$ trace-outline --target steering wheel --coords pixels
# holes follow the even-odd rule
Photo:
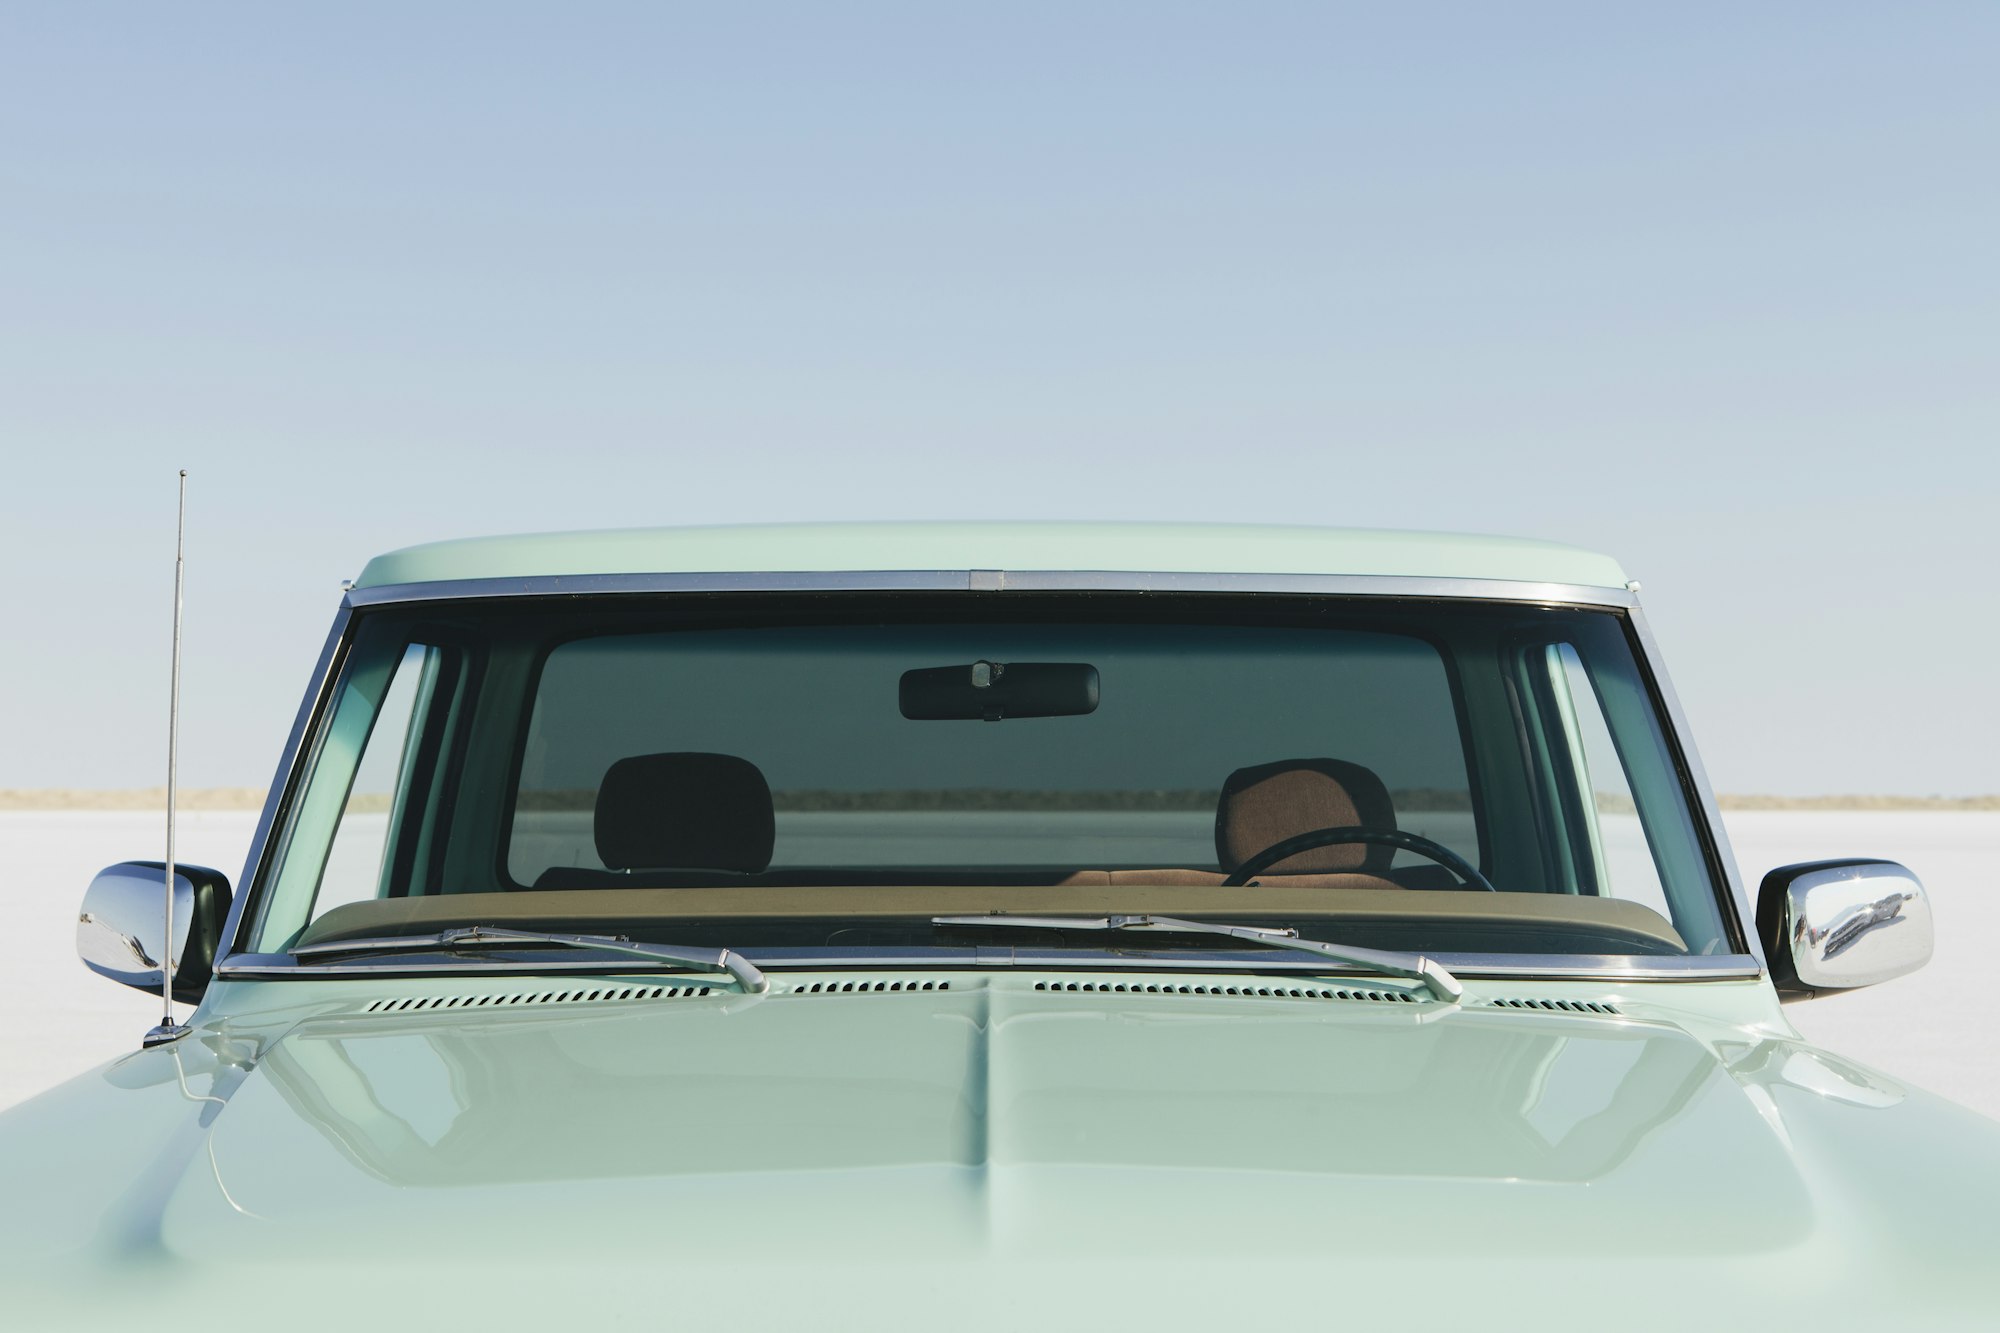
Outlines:
[[[1298,834],[1267,847],[1242,861],[1222,882],[1224,887],[1241,887],[1260,872],[1300,852],[1330,845],[1357,843],[1383,845],[1413,851],[1442,865],[1454,873],[1469,887],[1491,892],[1499,892],[1477,868],[1446,846],[1423,836],[1396,830],[1375,829],[1357,826],[1325,827]]]

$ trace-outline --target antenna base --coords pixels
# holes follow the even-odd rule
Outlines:
[[[187,1025],[166,1021],[146,1031],[142,1039],[142,1049],[148,1049],[172,1042],[190,1033],[192,1029]]]

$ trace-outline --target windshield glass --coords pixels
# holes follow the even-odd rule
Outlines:
[[[1451,953],[1683,954],[1729,952],[1715,881],[1653,698],[1619,613],[1487,603],[1235,595],[853,593],[432,603],[365,611],[253,908],[257,950],[476,922],[622,933],[689,944],[818,949],[963,944],[936,915],[1145,913],[1273,924],[1352,944]],[[1056,933],[1054,947],[1118,947]]]

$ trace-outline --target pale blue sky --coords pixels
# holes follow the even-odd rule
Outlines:
[[[1990,5],[1233,5],[229,6],[0,5],[0,546],[9,579],[0,680],[0,786],[144,786],[161,780],[174,469],[193,469],[184,781],[263,783],[339,591],[373,551],[439,537],[524,529],[822,517],[1173,517],[1460,529],[1540,536],[1610,549],[1638,576],[1718,785],[1732,791],[2000,791],[1995,505],[2000,503],[2000,10]]]

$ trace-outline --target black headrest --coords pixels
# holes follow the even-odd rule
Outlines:
[[[699,752],[677,752],[627,757],[612,764],[599,786],[594,813],[594,837],[599,858],[610,869],[712,869],[757,873],[768,868],[775,840],[772,796],[766,779],[755,765],[737,756]]]
[[[1365,766],[1329,758],[1288,760],[1236,770],[1225,782],[1218,805],[1216,832],[1218,861],[1228,871],[1253,855],[1290,837],[1324,828],[1356,826],[1385,830],[1397,828],[1392,800],[1381,778]],[[1371,844],[1334,844],[1296,854],[1272,869],[1281,873],[1387,869],[1395,849]]]

